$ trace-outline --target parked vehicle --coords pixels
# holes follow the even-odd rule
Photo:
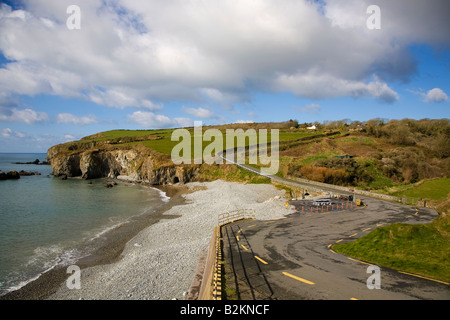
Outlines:
[[[332,199],[317,199],[313,201],[313,205],[318,206],[325,206],[334,204],[335,203],[330,200]]]

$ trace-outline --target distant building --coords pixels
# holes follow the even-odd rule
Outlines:
[[[314,125],[311,126],[306,128],[309,130],[315,130],[318,128]]]

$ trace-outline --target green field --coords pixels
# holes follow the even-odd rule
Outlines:
[[[402,271],[418,274],[447,282],[450,282],[450,216],[443,215],[437,218],[431,224],[410,224],[398,223],[383,227],[378,228],[367,235],[355,241],[348,243],[334,245],[333,250],[368,262]]]
[[[417,186],[408,186],[403,190],[392,193],[392,195],[400,197],[404,195],[411,197],[439,200],[445,199],[450,192],[450,178],[441,178],[425,181]]]
[[[161,129],[157,130],[115,130],[104,132],[84,138],[83,141],[108,141],[129,138],[137,139],[140,141],[131,141],[120,143],[122,145],[128,145],[141,144],[146,147],[166,155],[170,155],[174,147],[179,144],[182,140],[176,141],[172,141],[172,132],[176,129]],[[279,130],[279,139],[280,143],[294,141],[307,137],[311,137],[322,134],[322,132],[314,132],[303,130],[289,131],[291,130]],[[259,139],[259,130],[255,130],[256,135],[252,134],[252,131],[246,131],[249,129],[243,129],[245,134],[247,133],[244,145],[249,146],[249,141],[253,138]],[[194,155],[194,141],[195,137],[193,128],[185,128],[191,133],[191,154]],[[223,146],[222,150],[226,149],[227,138],[229,139],[225,129],[219,129],[222,134]],[[206,146],[210,145],[213,141],[202,141],[202,153]],[[270,145],[271,138],[271,130],[267,130],[268,135],[267,140],[268,145]],[[236,146],[242,146],[236,138],[234,144]],[[210,128],[204,126],[203,133]],[[139,139],[142,136],[143,140]]]

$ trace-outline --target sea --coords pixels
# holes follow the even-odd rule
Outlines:
[[[41,175],[23,176],[17,180],[0,180],[0,296],[20,288],[41,275],[59,265],[69,265],[81,258],[87,256],[95,250],[94,241],[110,230],[138,216],[151,213],[154,209],[168,200],[164,192],[154,188],[137,184],[120,182],[112,188],[104,188],[104,179],[89,180],[74,179],[63,180],[52,175],[52,169],[50,165],[16,164],[16,162],[32,162],[38,159],[42,162],[46,160],[46,153],[0,153],[0,171],[7,172],[13,170],[18,171],[39,172]]]

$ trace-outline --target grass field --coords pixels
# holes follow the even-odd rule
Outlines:
[[[437,218],[430,224],[406,224],[398,223],[383,227],[378,228],[367,235],[353,242],[334,245],[333,250],[368,262],[402,271],[418,274],[447,282],[450,282],[450,216],[443,215]]]
[[[392,193],[392,195],[401,197],[401,196],[405,195],[409,197],[419,197],[429,199],[440,200],[445,199],[450,191],[450,178],[441,178],[425,181],[417,186],[411,185],[405,187],[405,189]]]
[[[157,130],[115,130],[104,132],[84,138],[83,141],[107,141],[124,138],[136,138],[143,137],[143,139],[138,141],[119,143],[125,145],[141,144],[147,147],[163,154],[170,155],[174,147],[179,144],[182,140],[172,141],[171,137],[174,129],[161,129]],[[293,131],[280,129],[279,132],[279,142],[282,143],[322,134],[320,131],[316,132],[305,130],[299,130]],[[244,144],[245,146],[249,146],[249,141],[254,138],[259,139],[259,130],[255,130],[256,135],[246,129],[243,129],[246,136]],[[219,129],[222,134],[223,146],[222,150],[226,150],[227,139],[231,141],[229,135],[227,135],[226,129]],[[191,135],[191,154],[194,155],[194,142],[195,136],[193,128],[187,128]],[[212,143],[211,141],[202,141],[202,153],[206,146]],[[270,146],[271,136],[271,131],[267,130],[267,142]],[[236,138],[234,144],[236,146],[242,146]],[[203,129],[203,133],[210,128],[206,127]]]

